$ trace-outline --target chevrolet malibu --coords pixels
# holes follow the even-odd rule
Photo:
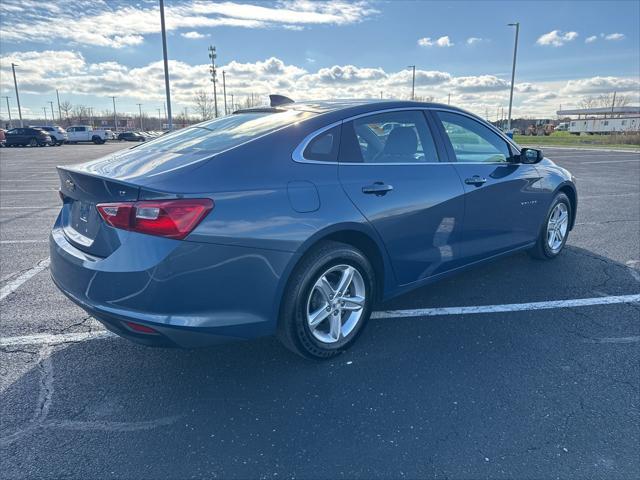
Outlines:
[[[289,349],[308,358],[330,358],[352,345],[363,330],[376,303],[471,267],[525,249],[538,259],[552,259],[559,255],[575,222],[577,194],[572,175],[534,149],[520,147],[487,122],[463,110],[444,105],[401,101],[333,101],[298,103],[281,96],[272,96],[271,107],[247,109],[190,127],[88,163],[58,168],[63,206],[50,235],[51,277],[63,293],[118,335],[149,345],[196,347],[229,340],[276,334]]]

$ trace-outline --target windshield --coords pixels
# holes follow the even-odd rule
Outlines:
[[[148,152],[157,151],[190,152],[201,151],[217,153],[239,145],[270,132],[313,116],[314,113],[290,110],[276,113],[267,112],[234,114],[201,123],[194,126],[185,128],[146,143],[136,148],[137,152],[144,151]]]

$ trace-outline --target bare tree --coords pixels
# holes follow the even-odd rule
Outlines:
[[[415,94],[414,99],[416,102],[422,102],[429,103],[434,101],[434,97],[432,96],[425,96],[416,95]]]
[[[627,95],[620,95],[616,94],[615,99],[615,106],[614,103],[614,93],[607,93],[596,96],[589,96],[583,97],[579,103],[579,107],[584,109],[597,108],[601,108],[622,107],[628,105],[630,102],[630,97]]]
[[[624,95],[615,95],[615,106],[614,103],[614,94],[610,93],[606,94],[601,94],[597,99],[598,106],[603,108],[618,107],[622,107],[628,105],[630,98]]]
[[[73,106],[71,102],[67,100],[64,100],[64,101],[60,103],[60,110],[64,113],[67,124],[69,121],[69,115],[70,113],[73,108]]]
[[[196,106],[196,111],[199,116],[202,120],[206,120],[213,117],[214,108],[213,101],[213,97],[207,94],[206,90],[198,90],[194,97],[194,102]]]
[[[581,99],[579,103],[579,107],[582,109],[589,109],[594,108],[597,106],[598,102],[596,97],[590,96],[586,96]]]
[[[253,93],[247,95],[244,102],[241,102],[242,108],[251,108],[256,107],[261,105],[262,103],[260,99],[260,96]]]
[[[88,118],[88,109],[86,106],[82,105],[76,105],[72,107],[71,116],[73,120],[79,122],[83,120],[84,118]]]

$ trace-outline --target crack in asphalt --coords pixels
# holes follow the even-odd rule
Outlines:
[[[0,448],[4,448],[10,445],[37,430],[43,428],[54,428],[79,431],[96,431],[131,432],[152,429],[173,424],[184,415],[177,415],[167,416],[149,420],[126,422],[118,422],[106,420],[84,421],[65,419],[47,419],[53,401],[54,391],[54,379],[53,354],[56,347],[52,345],[46,345],[38,350],[38,360],[36,367],[40,374],[38,399],[32,417],[25,425],[8,434],[0,430]],[[66,348],[64,346],[58,350]],[[24,351],[26,353],[35,353]]]

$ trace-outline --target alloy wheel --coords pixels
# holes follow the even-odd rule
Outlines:
[[[553,209],[548,220],[547,231],[547,245],[552,252],[558,252],[561,248],[568,230],[569,216],[567,205],[565,203],[559,202]]]
[[[330,268],[320,275],[311,290],[307,301],[306,316],[309,329],[314,338],[323,343],[332,344],[340,341],[352,333],[360,321],[362,317],[366,301],[366,290],[363,278],[359,271],[351,265],[341,264]]]

